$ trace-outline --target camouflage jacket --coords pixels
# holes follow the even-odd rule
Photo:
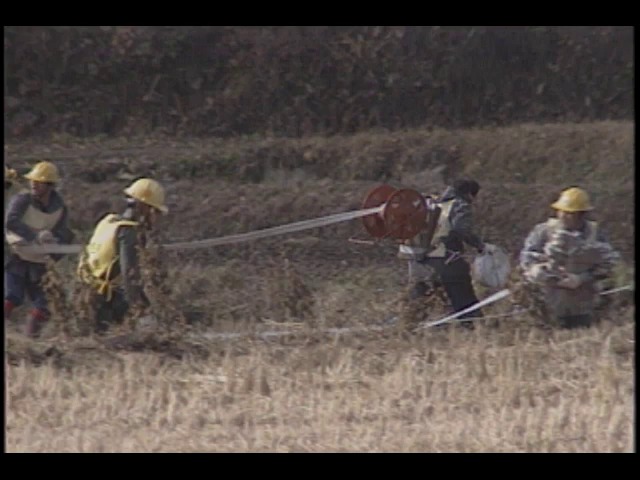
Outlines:
[[[569,272],[583,274],[584,280],[599,280],[607,277],[611,272],[615,264],[619,259],[619,255],[610,244],[606,236],[594,222],[586,222],[582,230],[572,235],[561,228],[553,219],[549,221],[536,225],[527,237],[520,255],[520,267],[525,271],[535,264],[553,261],[553,252],[564,248]]]
[[[532,266],[543,264],[550,265],[549,275],[545,274],[539,277],[534,275],[528,280],[537,286],[541,299],[547,306],[552,317],[558,318],[576,315],[593,315],[595,302],[599,288],[598,281],[610,275],[613,267],[619,258],[618,254],[608,242],[605,236],[594,222],[587,222],[581,232],[569,232],[563,229],[556,220],[552,220],[536,225],[525,241],[525,245],[520,255],[520,266],[526,274],[533,271]],[[580,275],[583,283],[576,289],[557,288],[554,276],[554,262],[564,267],[567,272]]]

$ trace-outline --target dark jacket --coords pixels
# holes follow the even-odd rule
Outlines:
[[[75,236],[68,226],[68,212],[63,200],[59,193],[55,191],[51,191],[49,203],[45,206],[40,202],[29,192],[21,192],[12,197],[6,212],[5,223],[5,231],[11,231],[30,242],[34,241],[37,236],[36,232],[24,223],[22,219],[26,211],[30,205],[45,213],[52,213],[62,208],[62,215],[56,224],[50,231],[59,244],[68,244],[72,242]],[[64,255],[50,255],[53,259],[58,260]]]
[[[141,277],[138,254],[138,246],[141,242],[144,243],[143,237],[137,226],[122,226],[118,229],[117,238],[117,252],[119,260],[113,267],[111,271],[111,279],[121,275],[124,296],[128,304],[140,304],[149,305],[148,300],[142,288],[141,281]],[[120,218],[124,220],[133,220],[133,209],[127,208]]]
[[[51,231],[52,234],[59,243],[68,244],[73,240],[74,234],[68,227],[67,212],[67,208],[58,192],[52,191],[50,196],[50,200],[47,206],[43,205],[28,192],[22,192],[12,197],[9,204],[6,214],[5,225],[5,229],[13,232],[30,242],[35,240],[37,235],[32,229],[22,222],[22,218],[30,205],[45,213],[51,213],[63,208],[63,213],[59,220]]]
[[[473,216],[471,203],[466,199],[458,195],[452,187],[448,187],[443,193],[440,200],[442,202],[454,200],[449,216],[451,227],[450,233],[443,241],[447,250],[464,253],[464,242],[477,249],[481,249],[483,245],[482,240],[473,231]]]

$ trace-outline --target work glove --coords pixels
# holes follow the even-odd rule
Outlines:
[[[544,283],[549,280],[550,274],[550,270],[549,266],[546,262],[544,263],[539,263],[535,264],[528,268],[525,272],[525,277],[530,281],[536,283]]]
[[[56,239],[55,238],[51,232],[47,230],[43,230],[38,233],[37,238],[37,242],[41,244],[52,243],[56,243]]]
[[[584,277],[578,274],[567,273],[556,285],[557,287],[562,288],[571,289],[575,289],[579,287],[584,283]]]
[[[42,244],[49,243],[54,243],[56,240],[52,233],[48,230],[44,230],[37,233],[37,242]]]
[[[478,250],[479,255],[480,254],[491,254],[495,253],[498,247],[492,244],[484,243],[483,243]]]

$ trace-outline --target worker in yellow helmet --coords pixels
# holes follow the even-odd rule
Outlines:
[[[587,219],[587,214],[594,209],[586,191],[577,187],[572,187],[563,191],[557,201],[550,206],[556,211],[556,217],[536,225],[526,239],[520,255],[520,266],[527,281],[540,288],[549,316],[561,326],[569,328],[590,326],[594,319],[593,313],[598,292],[597,283],[610,275],[614,265],[619,259],[619,255],[609,243],[596,222]]]
[[[124,190],[127,200],[127,207],[121,215],[109,213],[98,222],[93,234],[81,256],[77,274],[91,289],[91,302],[95,315],[95,328],[98,333],[104,333],[113,323],[121,323],[129,308],[134,305],[148,306],[148,301],[140,284],[140,277],[137,248],[145,248],[147,241],[147,234],[156,224],[156,218],[159,213],[165,214],[169,211],[165,204],[165,193],[163,187],[155,180],[148,178],[140,178]]]
[[[61,196],[56,190],[56,185],[60,179],[56,166],[48,161],[38,162],[24,177],[30,181],[30,191],[21,192],[12,197],[6,212],[5,223],[5,236],[10,253],[5,265],[4,315],[6,321],[10,318],[12,310],[23,303],[25,294],[30,297],[33,305],[25,326],[25,334],[31,337],[37,337],[49,317],[46,297],[42,287],[42,278],[46,272],[49,255],[29,251],[29,248],[47,243],[70,243],[74,236],[67,223],[67,209]],[[51,259],[58,260],[61,256],[50,255]]]

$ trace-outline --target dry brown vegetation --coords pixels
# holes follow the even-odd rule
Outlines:
[[[349,237],[366,238],[360,223],[355,221],[287,236],[212,249],[167,253],[160,258],[168,273],[169,294],[159,293],[154,310],[162,328],[133,330],[130,323],[102,339],[82,334],[82,308],[59,311],[39,341],[29,341],[16,332],[22,320],[22,308],[7,329],[6,361],[8,374],[6,438],[8,451],[304,451],[617,452],[633,450],[635,330],[632,294],[616,296],[600,324],[587,330],[565,331],[546,328],[527,315],[490,320],[471,331],[451,327],[412,334],[401,326],[337,336],[325,329],[378,325],[405,312],[406,267],[394,257],[394,244],[368,245],[349,243]],[[61,137],[52,144],[19,143],[4,146],[8,163],[22,171],[36,158],[58,159],[66,177],[62,187],[79,238],[86,239],[99,210],[118,207],[120,191],[135,175],[149,172],[168,186],[170,215],[164,219],[163,241],[192,240],[251,230],[358,208],[368,189],[382,181],[428,191],[442,188],[444,180],[460,173],[473,174],[484,186],[478,208],[478,229],[515,255],[529,229],[548,215],[545,205],[569,182],[583,184],[594,193],[595,217],[604,224],[626,261],[615,278],[618,285],[630,282],[634,261],[633,188],[633,123],[607,122],[592,124],[538,125],[463,131],[415,131],[304,139],[169,140],[152,137],[144,143],[123,139],[92,141]],[[59,283],[72,279],[76,259],[69,256],[56,266]],[[508,313],[513,306],[506,300],[484,310],[488,315]],[[265,338],[255,334],[267,330],[293,333]],[[435,320],[446,312],[438,305],[426,317]],[[214,332],[234,332],[244,337],[214,337]],[[71,280],[61,287],[69,296],[76,288]]]
[[[606,322],[585,332],[546,331],[507,323],[497,330],[480,327],[473,331],[431,332],[423,336],[405,336],[395,333],[339,338],[306,336],[269,342],[241,340],[207,344],[207,358],[188,353],[181,358],[148,353],[115,353],[90,344],[75,347],[64,368],[52,358],[39,368],[25,361],[9,367],[9,407],[7,413],[7,445],[9,451],[62,452],[205,452],[255,451],[278,452],[363,452],[633,452],[634,365],[634,327],[629,314],[623,323]]]
[[[230,234],[358,208],[369,189],[383,182],[430,192],[442,190],[445,182],[464,174],[475,176],[483,186],[476,217],[482,235],[515,253],[533,224],[547,219],[552,210],[546,208],[568,184],[578,184],[588,189],[599,209],[593,215],[609,233],[612,241],[628,261],[634,258],[634,123],[613,121],[578,124],[530,124],[500,128],[480,128],[467,130],[421,129],[330,137],[207,139],[180,140],[158,137],[82,140],[64,135],[46,143],[23,142],[4,146],[8,164],[23,171],[42,157],[56,161],[66,175],[62,187],[73,214],[71,221],[80,236],[89,231],[99,213],[122,206],[118,192],[136,175],[152,175],[166,183],[171,216],[164,219],[169,240],[176,241]],[[242,246],[188,254],[210,258],[220,255],[245,258],[255,249],[277,250],[281,244],[309,238],[323,239],[311,248],[293,248],[296,257],[325,262],[328,256],[350,261],[373,252],[349,245],[344,239],[363,235],[359,222],[349,222],[310,232],[302,232],[286,239],[265,239],[251,248]]]
[[[394,129],[421,126],[455,128],[483,125],[508,125],[519,121],[569,122],[633,119],[633,80],[634,76],[633,26],[548,26],[386,26],[240,27],[124,26],[78,27],[56,26],[14,27],[5,27],[5,136],[68,134],[79,136],[145,134],[155,132],[183,135],[231,136],[256,133],[290,136],[349,134],[376,128]]]

